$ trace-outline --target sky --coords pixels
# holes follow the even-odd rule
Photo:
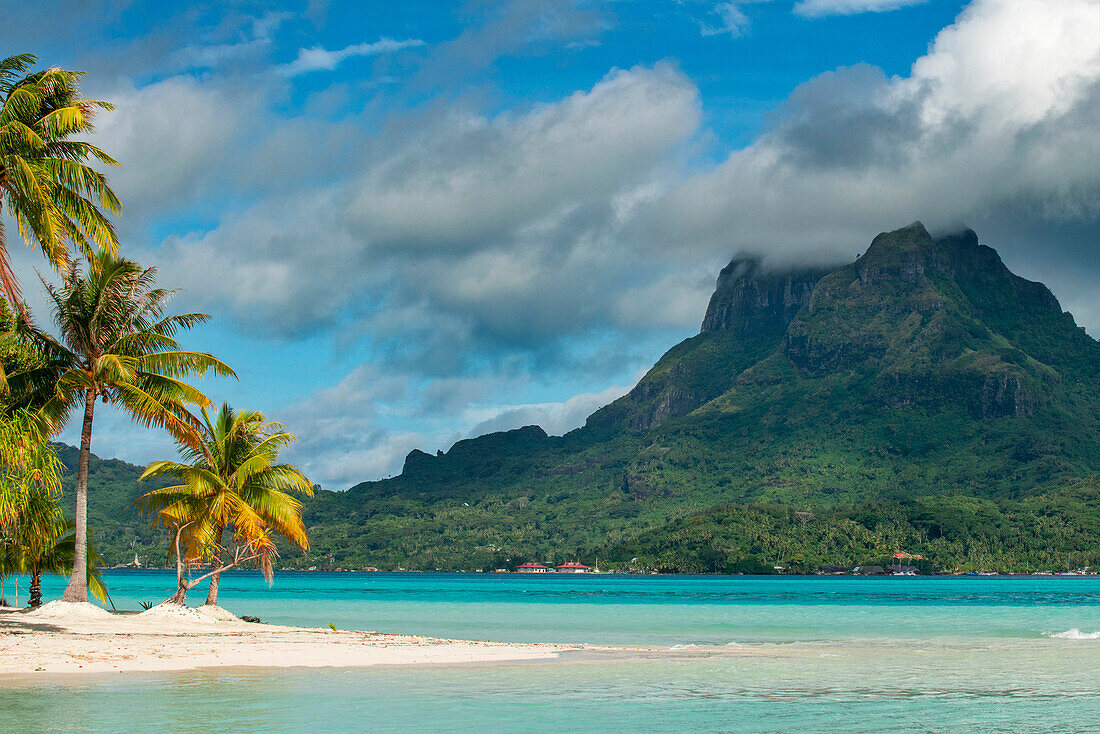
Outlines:
[[[93,140],[124,164],[108,174],[125,207],[117,222],[124,256],[158,267],[161,285],[180,289],[172,308],[211,313],[214,320],[183,337],[185,347],[214,352],[237,370],[240,380],[203,380],[199,385],[215,402],[262,410],[300,438],[286,456],[328,490],[396,474],[410,449],[445,450],[458,439],[535,423],[556,435],[580,426],[592,411],[626,392],[667,348],[697,332],[719,269],[737,253],[759,253],[772,265],[849,262],[879,233],[920,220],[935,233],[970,226],[1020,275],[1046,283],[1092,336],[1100,327],[1100,3],[1096,0],[778,0],[727,2],[696,0],[393,2],[189,2],[0,0],[0,54],[33,52],[46,64],[85,70],[84,93],[117,105],[99,118]],[[105,408],[98,413],[92,452],[142,463],[175,455],[169,439]],[[33,309],[46,319],[36,270],[52,278],[41,256],[15,244],[13,255]]]

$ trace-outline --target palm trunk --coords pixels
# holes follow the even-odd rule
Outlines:
[[[185,566],[182,559],[180,544],[180,537],[182,533],[182,528],[176,527],[173,541],[176,561],[177,579],[177,589],[174,595],[165,601],[181,605],[185,603],[186,593],[191,587],[184,575],[185,571]]]
[[[94,408],[96,395],[94,391],[88,390],[85,395],[85,406],[78,466],[76,494],[74,565],[72,573],[61,600],[69,602],[87,602],[87,499],[90,446]]]
[[[224,527],[219,527],[217,538],[217,544],[214,551],[212,559],[212,565],[215,572],[211,577],[205,605],[217,605],[217,600],[219,588],[220,573],[222,568],[222,550],[221,545],[224,533]]]
[[[178,586],[174,595],[167,600],[170,603],[178,604],[182,605],[185,604],[186,598],[186,594],[190,587],[187,585],[187,581],[181,578],[178,581]]]
[[[37,570],[33,570],[30,588],[29,608],[36,609],[40,607],[42,602],[41,585],[41,573]]]

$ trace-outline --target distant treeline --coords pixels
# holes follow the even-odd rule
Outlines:
[[[798,512],[790,508],[764,505],[722,506],[683,518],[623,543],[601,548],[598,555],[608,567],[675,572],[774,573],[779,565],[787,573],[812,573],[827,565],[850,569],[860,565],[913,565],[922,573],[981,571],[1053,571],[1100,566],[1100,483],[1089,481],[1060,492],[1019,500],[950,496],[924,497]],[[921,555],[923,559],[898,561],[893,555],[898,552]]]

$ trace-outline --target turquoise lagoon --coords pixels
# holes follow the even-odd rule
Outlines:
[[[438,668],[233,670],[9,680],[0,692],[0,719],[12,730],[47,731],[185,732],[502,731],[545,732],[649,731],[810,732],[1100,732],[1100,577],[895,578],[664,576],[537,576],[498,574],[283,573],[270,588],[255,573],[230,573],[222,584],[222,604],[236,613],[257,615],[269,622],[509,641],[575,642],[633,647],[625,652],[568,654],[562,662]],[[174,583],[170,574],[157,571],[116,571],[107,576],[115,604],[124,609],[164,598]],[[47,599],[62,589],[56,581],[45,588]]]

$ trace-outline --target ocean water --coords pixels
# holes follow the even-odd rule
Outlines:
[[[649,576],[539,576],[468,574],[280,573],[270,589],[255,573],[233,573],[222,582],[222,605],[273,622],[466,638],[645,646],[627,653],[570,653],[561,662],[426,668],[233,670],[9,680],[0,691],[0,719],[12,730],[234,732],[452,731],[593,732],[601,731],[858,732],[1100,732],[1100,577],[916,578]],[[171,591],[173,578],[164,572],[121,571],[108,574],[113,600],[120,608],[136,608],[139,601],[159,601]],[[61,583],[50,582],[45,596],[61,592]]]

